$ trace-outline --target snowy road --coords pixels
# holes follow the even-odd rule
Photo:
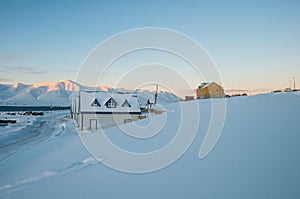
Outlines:
[[[18,124],[17,130],[15,132],[14,129],[16,127],[11,127],[11,131],[5,132],[5,136],[0,137],[0,161],[12,155],[20,150],[25,150],[36,145],[40,143],[48,140],[58,135],[63,132],[64,132],[65,128],[64,122],[66,121],[65,117],[70,113],[67,111],[58,111],[54,112],[49,112],[42,116],[24,116],[29,118],[29,119]],[[2,129],[6,127],[0,127],[0,132]],[[34,121],[30,120],[34,117]]]
[[[63,153],[59,154],[55,154],[56,150],[62,147],[70,153],[67,149],[74,147],[74,143],[76,143],[76,149],[78,149],[79,140],[77,136],[73,120],[69,118],[69,111],[56,111],[52,112],[47,112],[44,116],[34,117],[29,116],[25,117],[21,116],[11,116],[20,121],[16,126],[8,126],[6,130],[4,126],[0,135],[0,198],[7,196],[12,193],[17,192],[42,181],[57,176],[65,176],[79,171],[91,165],[98,163],[94,158],[90,157],[84,148],[79,147],[79,151],[76,154],[67,156]],[[71,142],[70,145],[66,143]],[[52,156],[54,152],[54,158]]]

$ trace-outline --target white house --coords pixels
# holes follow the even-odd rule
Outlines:
[[[100,128],[105,128],[114,126],[138,120],[141,113],[139,106],[139,102],[136,94],[128,93],[113,93],[98,91],[84,91],[82,90],[77,93],[75,98],[72,104],[72,110],[73,116],[76,120],[80,129],[83,130],[96,130]]]

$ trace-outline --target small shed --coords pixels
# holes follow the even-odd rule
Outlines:
[[[187,101],[194,100],[194,96],[185,96],[185,101]]]

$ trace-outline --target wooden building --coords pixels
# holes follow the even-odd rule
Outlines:
[[[218,84],[214,82],[209,82],[211,83],[201,83],[203,84],[199,85],[197,91],[196,89],[196,93],[197,99],[216,98],[224,98],[225,96],[225,95],[223,87]]]

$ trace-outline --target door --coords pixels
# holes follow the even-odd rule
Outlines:
[[[97,130],[97,119],[90,119],[90,130],[93,131]]]

